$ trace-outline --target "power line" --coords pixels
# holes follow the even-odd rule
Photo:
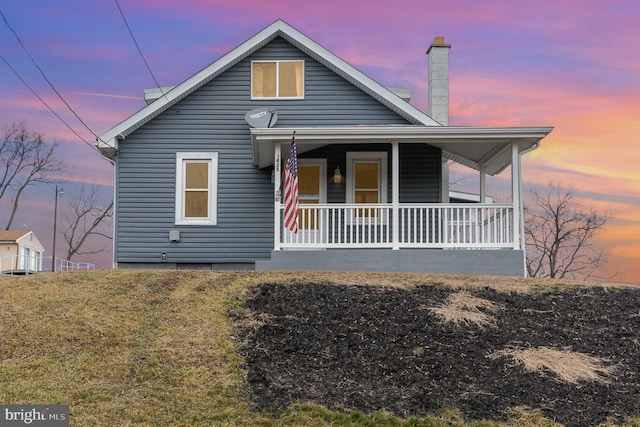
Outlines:
[[[31,91],[33,95],[41,101],[53,115],[57,118],[73,133],[82,141],[98,152],[100,152],[98,148],[93,144],[89,142],[79,134],[59,115],[51,108],[43,98],[41,98],[10,64],[1,54],[0,58],[27,88]]]
[[[0,10],[0,15],[1,15],[5,23],[14,35],[22,48],[27,54],[44,79],[49,85],[59,98],[87,130],[92,134],[99,140],[99,136],[83,121],[64,98],[58,91],[35,60],[31,54],[22,42],[16,31],[12,28],[4,14]]]
[[[138,51],[140,56],[154,81],[156,85],[164,97],[166,98],[166,94],[165,94],[151,69],[143,54],[139,45],[130,27],[118,0],[114,0],[117,6],[121,16],[136,47]]]

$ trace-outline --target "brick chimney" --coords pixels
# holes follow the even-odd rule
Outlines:
[[[449,104],[449,82],[448,69],[450,44],[445,44],[443,36],[436,37],[426,53],[428,56],[428,94],[429,100],[428,111],[428,115],[435,120],[445,126],[448,126]]]

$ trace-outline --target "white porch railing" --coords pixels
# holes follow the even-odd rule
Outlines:
[[[315,205],[300,205],[299,224],[299,232],[295,234],[286,229],[281,229],[279,247],[283,249],[326,248],[457,248],[464,249],[514,248],[514,235],[513,206],[509,204],[401,204],[398,209],[397,219],[393,217],[393,209],[391,204],[319,204]],[[394,234],[394,224],[397,230]]]

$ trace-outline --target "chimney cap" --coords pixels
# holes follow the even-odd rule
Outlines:
[[[446,44],[444,40],[444,36],[436,36],[433,41],[426,53],[429,54],[430,50],[435,47],[451,48],[451,44]]]

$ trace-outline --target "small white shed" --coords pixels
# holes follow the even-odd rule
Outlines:
[[[0,273],[16,272],[33,273],[42,271],[43,256],[44,248],[33,232],[25,230],[2,230],[0,233]]]

